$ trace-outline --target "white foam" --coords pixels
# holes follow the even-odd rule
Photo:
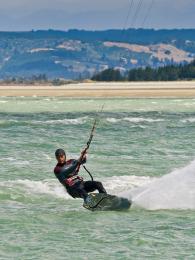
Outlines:
[[[4,160],[8,161],[13,162],[17,161],[15,157],[11,157],[9,156],[7,157],[2,157],[1,156],[0,161],[6,161]]]
[[[114,176],[109,178],[105,178],[103,181],[103,185],[104,185],[108,193],[118,195],[116,194],[121,194],[121,192],[129,191],[129,189],[131,189],[145,185],[153,180],[153,178],[146,176],[136,176],[133,175],[129,176]]]
[[[107,122],[112,123],[116,123],[121,121],[121,119],[111,118],[107,118],[107,120],[106,118]]]
[[[63,119],[49,120],[43,121],[39,120],[25,121],[11,119],[7,120],[0,120],[0,124],[2,125],[12,123],[22,123],[20,122],[24,123],[37,124],[56,124],[73,125],[78,125],[86,123],[86,122],[88,118],[87,115],[86,117],[82,117],[70,119]]]
[[[130,122],[136,123],[143,122],[147,122],[151,123],[156,122],[161,122],[165,120],[161,119],[155,119],[149,118],[135,117],[125,117],[124,120]]]
[[[195,118],[187,118],[182,120],[181,121],[181,122],[185,123],[189,123],[187,122],[191,123],[195,122]]]
[[[11,119],[9,120],[0,120],[0,125],[5,125],[11,123],[17,123],[20,121]]]
[[[67,193],[64,188],[60,185],[58,183],[56,180],[49,180],[37,181],[33,181],[25,179],[26,180],[22,180],[8,181],[0,182],[0,187],[9,188],[9,189],[13,189],[13,192],[16,189],[24,195],[28,196],[29,194],[32,196],[38,195],[40,196],[41,194],[54,196],[60,198],[69,199],[71,198]]]
[[[108,121],[106,122],[115,123],[119,123],[117,122],[125,121],[133,123],[147,122],[148,123],[161,122],[165,120],[163,119],[154,119],[150,118],[136,117],[125,117],[121,119],[115,118],[109,118],[105,119]]]
[[[152,182],[137,189],[130,190],[122,194],[124,197],[131,198],[135,205],[151,210],[166,209],[195,209],[195,160],[187,166],[181,169],[178,169],[153,181]]]
[[[84,124],[87,120],[88,117],[79,117],[81,118],[69,119],[64,119],[54,120],[40,121],[34,120],[36,121],[31,121],[31,123],[36,124],[61,124],[68,125],[72,124],[70,125],[75,125]]]

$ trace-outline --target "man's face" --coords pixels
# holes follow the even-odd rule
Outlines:
[[[66,162],[66,156],[64,154],[60,154],[60,155],[56,157],[56,158],[58,162],[58,163],[62,164]]]

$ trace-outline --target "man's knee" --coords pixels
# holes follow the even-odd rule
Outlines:
[[[101,182],[96,182],[96,186],[99,192],[102,193],[106,193],[106,191],[103,186]]]
[[[96,185],[99,187],[103,187],[102,183],[98,181],[97,180]]]

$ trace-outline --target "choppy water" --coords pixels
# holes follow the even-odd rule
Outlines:
[[[1,228],[0,247],[0,259],[131,259],[195,259],[195,103],[195,99],[74,99],[52,98],[11,98],[1,97],[0,102],[0,171],[0,224]],[[133,208],[127,212],[89,212],[82,207],[82,201],[70,198],[54,177],[53,170],[55,163],[54,153],[55,149],[62,146],[66,149],[69,157],[78,157],[80,151],[87,141],[94,118],[103,103],[105,103],[104,111],[101,115],[101,120],[91,147],[88,160],[88,168],[92,171],[95,178],[103,182],[109,193],[122,195],[133,200]],[[88,180],[88,175],[82,171],[82,175]]]

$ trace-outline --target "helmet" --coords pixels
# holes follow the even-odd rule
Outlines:
[[[57,149],[55,152],[55,156],[58,157],[60,155],[66,155],[64,150],[62,149]]]

